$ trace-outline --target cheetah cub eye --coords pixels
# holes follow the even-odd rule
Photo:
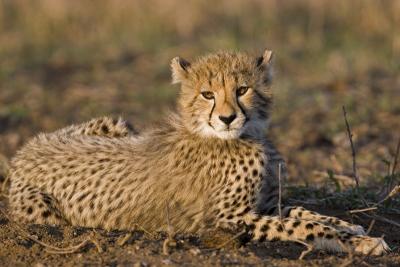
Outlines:
[[[223,52],[203,57],[192,63],[178,57],[174,58],[171,63],[173,83],[181,83],[181,92],[179,100],[179,111],[185,127],[194,134],[209,138],[233,139],[245,136],[260,136],[268,126],[269,114],[269,109],[271,105],[271,94],[270,90],[272,62],[272,52],[267,49],[261,57],[256,57],[243,53]]]
[[[214,99],[214,93],[210,91],[205,91],[201,92],[201,94],[206,100],[210,100]]]

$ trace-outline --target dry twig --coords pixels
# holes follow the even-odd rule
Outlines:
[[[374,219],[373,219],[370,224],[366,232],[367,237],[368,236],[372,230],[372,229],[375,224],[376,220]]]
[[[394,163],[393,163],[391,175],[393,176],[394,175],[396,170],[399,157],[400,151],[400,137],[399,137],[394,158]]]
[[[303,251],[302,252],[298,259],[301,260],[314,249],[313,245],[309,244],[299,240],[294,240],[294,242],[296,242],[305,246],[306,246],[307,249]]]
[[[279,184],[278,199],[278,207],[279,217],[282,225],[283,225],[282,220],[282,210],[281,206],[282,196],[281,173],[281,163],[279,163],[278,166],[278,180]]]
[[[346,106],[342,106],[343,112],[344,117],[347,131],[349,140],[350,142],[352,152],[353,166],[353,178],[355,179],[357,190],[359,187],[359,178],[357,174],[356,155],[355,149],[353,141],[353,135],[351,131],[349,123],[347,117],[347,113],[345,107]]]
[[[132,233],[128,233],[126,234],[121,238],[118,239],[117,243],[119,246],[123,246],[132,236]]]
[[[367,202],[364,197],[360,194],[359,185],[359,178],[357,173],[356,154],[356,153],[353,141],[353,135],[351,131],[349,123],[347,119],[347,113],[345,107],[346,106],[342,106],[344,118],[348,135],[349,140],[350,142],[352,154],[353,175],[353,176],[356,183],[356,189],[358,194],[363,202],[365,206],[369,207],[368,203]]]
[[[375,210],[378,208],[375,206],[373,207],[366,208],[360,209],[350,210],[349,213],[351,214],[363,212]]]

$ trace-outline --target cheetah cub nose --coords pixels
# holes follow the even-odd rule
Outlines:
[[[224,116],[219,116],[219,119],[227,125],[231,125],[229,124],[237,117],[235,113],[234,113],[229,116],[228,117]]]

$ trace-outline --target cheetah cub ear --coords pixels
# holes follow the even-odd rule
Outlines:
[[[172,82],[173,84],[180,83],[188,77],[188,71],[190,67],[190,62],[189,62],[184,59],[179,57],[174,57],[171,62],[172,78]]]
[[[259,70],[263,75],[263,82],[265,85],[269,85],[272,81],[273,71],[272,66],[274,55],[273,57],[273,52],[270,50],[265,50],[262,56],[258,57],[256,60],[256,65]]]

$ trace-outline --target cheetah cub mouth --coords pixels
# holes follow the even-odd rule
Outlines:
[[[258,137],[265,133],[268,126],[271,97],[270,86],[272,78],[271,71],[272,52],[267,49],[261,57],[255,57],[242,53],[229,53],[223,52],[214,54],[201,58],[192,64],[184,59],[177,57],[172,60],[171,65],[173,76],[173,83],[181,83],[182,87],[179,102],[179,109],[186,127],[189,131],[204,137],[211,137],[225,139],[232,139],[244,136]]]

